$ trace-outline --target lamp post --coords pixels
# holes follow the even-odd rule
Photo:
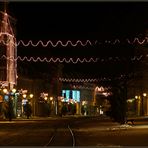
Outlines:
[[[32,102],[33,94],[29,94],[28,100],[28,104],[29,102],[32,106]]]
[[[26,103],[26,99],[27,95],[25,93],[21,96],[23,97],[22,106],[22,117],[24,114],[24,106]]]
[[[145,102],[144,104],[145,100],[145,99],[147,95],[146,93],[143,93],[142,102],[142,115],[146,114],[145,113]]]
[[[16,103],[17,98],[16,93],[16,89],[14,87],[11,91],[11,95],[13,98],[13,107],[14,115],[16,118],[17,110],[17,101]]]
[[[33,108],[33,115],[35,115],[35,100],[32,100],[34,96],[35,95],[31,94],[29,96],[31,100],[31,104]]]
[[[135,98],[137,103],[136,107],[137,105],[136,109],[137,107],[137,115],[140,116],[141,110],[141,96],[135,96]]]
[[[54,115],[55,114],[54,109],[54,98],[51,96],[49,99],[50,103],[49,101],[50,107],[50,115]]]

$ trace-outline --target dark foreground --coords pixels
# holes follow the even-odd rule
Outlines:
[[[50,118],[34,120],[30,119],[28,120],[14,120],[10,122],[8,121],[0,121],[0,146],[73,146],[71,147],[78,146],[115,146],[119,147],[124,146],[148,146],[148,139],[147,141],[148,133],[148,121],[135,121],[135,125],[120,125],[117,123],[113,122],[109,119],[100,119],[97,117],[65,117],[63,118]]]

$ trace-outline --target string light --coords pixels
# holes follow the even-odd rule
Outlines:
[[[80,45],[82,46],[95,45],[98,43],[99,45],[102,44],[114,44],[112,45],[118,44],[124,42],[119,40],[121,39],[116,39],[112,41],[110,40],[106,40],[103,42],[101,42],[97,40],[93,42],[94,41],[86,40],[86,41],[84,44],[81,40],[77,40],[74,44],[72,41],[68,40],[65,44],[60,40],[55,43],[55,44],[50,40],[45,43],[44,42],[40,40],[36,43],[32,43],[34,42],[31,40],[30,40],[26,43],[22,40],[19,41],[16,46],[22,45],[26,47],[29,46],[37,47],[39,45],[43,45],[41,46],[45,47],[49,46],[49,44],[53,47],[58,47],[56,46],[60,45],[64,47],[68,47],[66,46],[70,45],[74,47]],[[132,45],[137,43],[141,45],[147,43],[148,43],[148,38],[146,37],[142,40],[138,39],[140,38],[134,38],[133,40],[129,40],[127,37],[125,40],[128,44],[132,44]]]
[[[147,43],[148,43],[148,37],[146,37],[142,40],[140,42],[140,39],[136,37],[132,40],[131,40],[127,38],[125,40],[127,43],[132,45],[137,43],[141,45]],[[95,43],[95,44],[99,43],[97,44],[114,44],[112,45],[117,44],[124,42],[119,40],[120,39],[114,39],[116,40],[111,41],[113,40],[105,40],[104,42],[100,42],[96,40]]]
[[[78,58],[75,60],[72,58],[67,59],[65,58],[62,59],[58,58],[49,58],[49,59],[45,57],[46,58],[42,58],[38,57],[37,58],[31,57],[22,57],[18,56],[15,60],[13,57],[8,58],[4,55],[0,57],[0,59],[8,59],[12,61],[18,61],[16,60],[24,61],[26,60],[28,62],[45,62],[49,63],[51,62],[55,63],[59,62],[60,63],[71,63],[75,64],[80,63],[91,63],[91,62],[95,63],[100,61],[101,62],[116,61],[122,61],[126,60],[126,58],[122,58],[122,59],[118,57],[114,57],[102,58],[92,58],[88,59],[84,58],[82,59]],[[135,56],[130,58],[131,61],[140,61],[144,55],[139,55],[141,56]],[[148,54],[144,57],[148,58]]]
[[[77,85],[73,85],[72,88],[75,89],[82,89],[93,90],[97,87],[95,86],[91,86]],[[105,90],[108,90],[112,88],[108,86],[109,87],[105,87]]]
[[[123,39],[121,42],[120,39],[116,39],[114,40],[106,40],[101,42],[97,40],[93,41],[87,40],[84,42],[80,41],[82,40],[77,40],[76,42],[72,42],[71,40],[66,41],[65,44],[64,44],[62,40],[59,40],[55,43],[52,42],[54,41],[49,40],[46,42],[42,42],[44,41],[40,40],[35,43],[31,40],[30,40],[26,42],[22,41],[24,40],[19,40],[18,43],[15,43],[15,46],[21,46],[21,45],[26,47],[31,46],[36,47],[40,45],[42,45],[44,47],[50,46],[51,45],[52,47],[56,47],[60,45],[64,47],[66,47],[70,45],[74,47],[79,46],[77,45],[85,46],[92,45],[90,46],[98,44],[100,45],[101,44],[118,44],[123,42]],[[148,43],[148,37],[143,38],[145,39],[140,39],[136,37],[132,40],[131,40],[127,38],[124,40],[129,44],[133,44],[137,43],[141,45],[147,43]],[[13,37],[16,41],[16,38],[12,35],[6,32],[0,32],[0,37],[4,35],[8,36],[8,37]],[[8,39],[7,41],[1,40],[0,39],[0,43],[2,43],[6,45],[8,45],[10,41],[9,38]],[[11,43],[14,44],[14,43],[15,42]]]
[[[49,62],[58,63],[56,62],[63,63],[71,63],[75,64],[80,63],[89,63],[94,62],[92,63],[103,62],[107,62],[112,61],[117,62],[115,61],[121,62],[119,61],[124,61],[127,59],[125,58],[116,57],[100,58],[92,58],[92,57],[88,59],[84,58],[83,59],[79,58],[75,59],[71,58],[67,59],[68,58],[49,58],[49,59],[46,57],[42,58],[38,57],[34,58],[36,57],[29,57],[25,56],[25,57],[18,56],[18,57],[14,59],[14,57],[12,57],[8,58],[4,55],[0,57],[0,59],[8,59],[12,61],[18,61],[16,60],[24,61],[26,60],[28,62],[44,62],[51,63]],[[144,57],[148,58],[148,54],[146,55],[142,55],[131,57],[129,60],[133,61],[131,62],[135,61],[139,61],[143,59],[141,58]]]
[[[37,47],[39,45],[43,45],[41,46],[46,47],[50,45],[53,47],[58,47],[56,46],[60,45],[64,47],[68,47],[66,46],[70,45],[74,47],[80,45],[82,46],[95,45],[98,43],[99,45],[102,44],[114,44],[112,45],[118,44],[124,42],[119,40],[120,39],[116,39],[112,41],[110,40],[106,40],[103,42],[101,42],[97,40],[95,42],[88,40],[84,43],[83,42],[79,40],[74,43],[72,41],[68,40],[65,44],[60,40],[55,43],[55,44],[50,40],[45,43],[44,42],[40,40],[36,43],[32,43],[34,42],[31,40],[30,40],[26,43],[22,40],[19,41],[16,46],[22,45],[26,47],[29,46]],[[127,39],[129,38],[125,39],[125,40],[128,44],[132,44],[132,45],[136,43],[140,44],[141,45],[147,43],[148,43],[148,39],[146,36],[141,42],[140,39],[136,38],[135,38],[132,40]]]
[[[91,82],[98,82],[98,79],[74,79],[70,78],[72,79],[64,78],[59,78],[59,81],[64,82],[73,82],[82,83],[83,82],[85,83],[88,82],[86,83]]]
[[[57,63],[57,62],[61,63],[65,62],[66,63],[71,63],[72,62],[74,64],[79,63],[83,63],[87,62],[85,63],[95,62],[93,63],[97,62],[98,58],[93,59],[95,58],[92,58],[88,59],[88,60],[85,58],[82,59],[78,58],[75,60],[73,58],[69,58],[68,61],[66,58],[60,59],[61,58],[57,58],[53,59],[55,58],[49,58],[51,59],[46,58],[46,57],[42,59],[43,58],[37,57],[38,58],[30,57],[29,58],[25,56],[26,57],[22,57],[18,56],[15,60],[14,57],[7,58],[4,54],[0,59],[8,59],[13,61],[13,60],[17,61],[18,60],[23,61],[27,60],[25,61],[32,62],[30,61],[36,62],[40,61],[41,62],[45,62],[49,63],[52,62]]]
[[[74,47],[78,45],[79,44],[82,46],[92,45],[91,41],[90,40],[86,40],[86,41],[84,44],[82,41],[78,40],[74,43],[72,41],[68,40],[65,44],[60,40],[55,43],[55,44],[50,40],[45,43],[43,41],[39,40],[36,44],[32,42],[34,41],[31,40],[27,43],[25,44],[23,40],[20,40],[17,45],[18,46],[21,44],[26,47],[26,46],[30,46],[30,45],[34,47],[37,47],[40,43],[43,47],[47,47],[49,44],[53,47],[58,47],[56,46],[60,45],[64,47],[68,46],[69,45],[74,46]]]
[[[54,43],[50,40],[48,40],[45,44],[44,42],[40,40],[36,43],[35,43],[31,40],[30,40],[26,43],[22,40],[20,40],[20,42],[19,40],[17,44],[16,42],[15,45],[16,46],[20,46],[22,45],[26,47],[31,46],[36,47],[40,45],[42,45],[42,47],[46,47],[50,45],[53,47],[56,47],[60,45],[64,47],[66,47],[70,45],[74,47],[79,46],[77,45],[86,46],[91,45],[92,47],[92,42],[89,40],[87,40],[83,43],[82,41],[78,40],[74,43],[71,41],[70,40],[66,41],[65,45],[61,40],[60,40],[55,43]],[[0,44],[1,43],[5,45],[8,45],[10,42],[13,44],[15,44],[13,43],[15,42],[12,42],[10,41],[9,38],[6,40],[8,41],[0,40]],[[1,33],[0,35],[1,37]],[[6,33],[5,35],[7,35]]]
[[[82,89],[93,90],[95,88],[91,87],[87,87],[82,85],[73,85],[72,88],[75,89]]]
[[[135,37],[133,41],[131,41],[128,39],[126,39],[129,44],[133,44],[137,42],[137,43],[141,45],[148,42],[148,38],[146,36],[141,42],[140,39],[136,38]]]
[[[64,82],[72,83],[70,82],[77,83],[94,83],[104,81],[120,80],[124,80],[132,77],[134,75],[132,73],[127,75],[123,74],[122,75],[115,77],[111,78],[107,77],[95,79],[87,78],[89,79],[82,79],[78,78],[80,79],[70,78],[61,78],[60,76],[59,81]]]
[[[82,79],[68,78],[59,78],[59,81],[64,82],[70,82],[83,83],[89,83],[96,82],[105,81],[109,81],[113,80],[110,78],[109,78],[103,77],[105,78],[93,79],[88,78],[90,79]],[[113,79],[117,80],[125,79],[126,77],[126,75],[121,75],[121,76],[113,78]]]

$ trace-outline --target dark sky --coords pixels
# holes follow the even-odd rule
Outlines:
[[[124,36],[128,36],[132,34],[136,34],[141,31],[147,27],[148,19],[147,21],[148,3],[132,2],[133,3],[127,2],[103,2],[96,2],[91,3],[91,2],[76,3],[56,2],[57,3],[49,2],[9,2],[8,7],[11,15],[13,15],[17,20],[17,35],[18,39],[58,39],[93,39],[106,38],[111,37],[109,38]]]
[[[78,2],[71,3],[61,2],[8,2],[8,10],[9,14],[16,18],[17,22],[16,23],[17,40],[19,41],[21,39],[25,41],[31,40],[36,41],[40,40],[45,41],[51,40],[54,42],[60,40],[64,41],[69,40],[75,41],[80,40],[84,41],[88,39],[94,42],[96,40],[100,41],[116,39],[117,38],[123,40],[127,38],[133,39],[141,34],[145,35],[144,34],[147,29],[148,25],[148,2],[139,3],[141,2],[91,2]],[[73,58],[82,57],[98,57],[123,56],[127,57],[134,54],[133,49],[130,45],[94,45],[96,46],[81,47],[83,46],[73,47],[69,46],[65,48],[65,47],[58,46],[57,48],[47,47],[46,49],[41,46],[36,48],[32,47],[26,47],[18,46],[18,54],[23,56],[27,55],[31,56],[56,57],[75,57]],[[105,63],[101,63],[97,64],[91,63],[93,64],[69,64],[70,66],[65,65],[65,73],[73,71],[74,72],[78,71],[83,73],[88,74],[88,68],[93,74],[97,72],[97,76],[102,75],[100,74],[103,70],[103,76],[111,70],[110,74],[115,73],[118,68],[121,74],[123,63],[118,63],[114,64],[110,63],[107,63],[107,68],[104,68]],[[114,73],[112,68],[116,69]]]

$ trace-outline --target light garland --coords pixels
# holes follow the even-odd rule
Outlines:
[[[137,43],[141,45],[145,43],[148,43],[148,37],[145,37],[141,42],[140,39],[136,38],[135,37],[133,41],[131,41],[128,39],[126,39],[129,44],[133,44],[137,42]]]
[[[105,78],[93,79],[88,78],[90,79],[82,79],[68,78],[59,78],[59,81],[64,82],[69,82],[82,83],[90,83],[94,82],[107,81],[112,81],[112,79],[110,78],[109,78],[103,77]],[[125,79],[126,75],[122,75],[113,79],[117,80]]]
[[[0,59],[8,59],[12,61],[16,60],[15,61],[21,60],[19,61],[24,61],[26,60],[28,62],[44,62],[51,63],[49,62],[58,63],[56,62],[63,63],[71,63],[75,64],[80,63],[92,63],[90,62],[96,63],[100,61],[101,62],[116,61],[123,61],[127,59],[125,58],[116,57],[100,58],[92,58],[92,57],[88,59],[84,58],[83,59],[79,58],[75,59],[75,60],[72,58],[49,58],[49,59],[46,57],[42,58],[38,57],[37,58],[31,57],[24,56],[26,57],[24,57],[18,56],[15,60],[14,57],[12,57],[8,58],[4,55],[0,57]],[[129,60],[134,61],[139,61],[143,58],[141,57],[145,57],[148,58],[148,53],[147,55],[143,56],[145,55],[135,56],[130,58]]]
[[[140,41],[140,39],[136,37],[132,40],[129,40],[127,37],[125,40],[127,43],[132,45],[136,43],[140,44],[141,45],[147,43],[148,43],[148,37],[146,37]],[[111,41],[113,40],[105,40],[104,42],[100,42],[97,40],[96,39],[95,44],[100,44],[98,45],[103,44],[114,44],[112,45],[117,44],[124,42],[119,40],[120,39],[114,39],[116,40]]]
[[[72,42],[71,40],[66,41],[65,44],[64,44],[62,40],[59,40],[55,43],[52,42],[54,41],[49,40],[46,42],[42,42],[44,41],[40,40],[35,43],[34,44],[33,40],[30,40],[25,43],[23,40],[19,40],[18,43],[15,43],[15,46],[20,46],[22,45],[26,47],[31,46],[36,47],[40,45],[42,45],[44,47],[50,46],[51,45],[52,47],[56,47],[60,45],[64,47],[68,47],[66,46],[70,45],[74,47],[79,46],[77,45],[86,46],[90,45],[90,46],[98,44],[100,45],[103,44],[114,44],[112,45],[117,44],[124,42],[119,40],[121,39],[116,39],[114,40],[106,40],[101,42],[97,40],[93,41],[87,40],[83,43],[81,40],[77,40],[76,42]],[[141,45],[147,43],[148,43],[148,37],[143,38],[145,39],[140,39],[136,37],[132,40],[131,40],[127,38],[125,40],[128,44],[132,44],[132,45],[136,43],[140,44]],[[0,32],[0,37],[4,35],[5,35],[9,37],[13,37],[16,41],[16,38],[12,35],[6,32]],[[8,37],[8,40],[6,41],[0,40],[0,44],[2,42],[3,44],[8,45],[10,41]]]
[[[55,44],[50,40],[45,43],[44,42],[40,40],[36,43],[32,43],[34,42],[31,40],[30,40],[26,43],[22,40],[19,41],[16,46],[22,45],[26,47],[29,46],[37,47],[39,45],[43,45],[41,46],[45,47],[49,46],[49,44],[53,47],[58,47],[56,46],[60,45],[64,47],[68,47],[66,46],[70,45],[74,47],[78,46],[79,45],[83,46],[92,45],[90,46],[98,44],[100,45],[103,44],[113,44],[113,45],[122,43],[123,42],[118,39],[116,39],[112,41],[110,40],[106,40],[102,42],[101,42],[97,40],[93,42],[89,40],[85,40],[87,41],[84,43],[80,40],[78,40],[74,43],[71,41],[70,40],[66,41],[65,45],[61,40],[60,40],[55,43]],[[148,37],[145,37],[144,39],[140,41],[140,39],[138,38],[134,38],[133,40],[129,40],[128,38],[124,40],[127,42],[127,43],[132,45],[136,43],[140,44],[141,45],[147,43],[148,43]]]
[[[74,46],[72,47],[78,46],[78,44],[82,46],[92,45],[91,41],[90,40],[86,40],[86,41],[84,44],[82,41],[78,40],[74,43],[71,41],[70,40],[66,41],[65,45],[61,40],[60,40],[55,43],[55,44],[50,40],[45,43],[43,41],[39,40],[35,45],[35,42],[34,44],[32,40],[28,41],[29,42],[25,44],[23,40],[20,40],[17,45],[18,46],[22,44],[22,45],[26,47],[32,45],[30,46],[36,47],[40,44],[44,47],[50,46],[49,45],[49,44],[53,47],[58,47],[56,46],[60,45],[64,47],[68,46],[69,45]]]
[[[91,86],[77,85],[72,85],[72,88],[75,89],[84,89],[91,90],[95,90],[96,86]],[[112,88],[109,86],[104,88],[106,89],[104,90],[108,90]]]
[[[82,85],[73,85],[72,88],[75,89],[82,89],[93,90],[95,88],[91,87],[87,87]]]
[[[17,61],[17,60],[24,61],[26,60],[28,62],[32,62],[30,61],[36,62],[40,61],[38,62],[45,62],[49,63],[52,62],[57,63],[57,62],[61,63],[65,62],[66,63],[71,63],[75,64],[80,63],[88,63],[92,62],[96,63],[98,60],[98,58],[94,58],[96,59],[92,58],[88,59],[88,60],[85,58],[82,59],[78,58],[75,60],[73,58],[69,58],[68,61],[66,58],[60,59],[61,58],[57,58],[53,59],[55,58],[51,58],[49,59],[45,57],[45,58],[36,57],[38,58],[30,57],[29,58],[25,56],[26,57],[22,57],[18,56],[15,60],[14,57],[7,58],[4,54],[0,59],[4,59],[2,58],[7,59],[14,61],[14,60]]]
[[[84,46],[88,46],[88,45],[92,46],[93,45],[91,41],[89,40],[87,40],[83,43],[82,41],[78,40],[74,43],[71,41],[70,40],[66,41],[65,45],[61,40],[60,40],[55,43],[54,43],[50,40],[48,40],[45,44],[44,42],[40,40],[36,43],[35,43],[31,40],[30,40],[26,43],[22,40],[18,41],[18,43],[15,43],[15,44],[9,40],[9,38],[6,40],[8,41],[0,40],[0,44],[1,43],[5,45],[9,45],[7,44],[11,43],[16,46],[20,46],[23,45],[25,47],[31,46],[36,47],[40,45],[42,45],[42,47],[46,47],[50,45],[53,47],[56,47],[60,45],[64,47],[66,47],[70,45],[71,46],[75,47],[79,45]],[[6,33],[5,35],[7,35]]]
[[[93,83],[102,81],[106,81],[119,80],[124,80],[133,76],[132,72],[131,74],[125,75],[127,74],[123,74],[119,76],[111,78],[107,77],[100,78],[96,79],[89,79],[91,78],[86,79],[82,79],[78,78],[80,79],[70,78],[61,78],[60,76],[59,81],[63,82],[67,82],[70,83],[68,82],[72,83],[70,82],[77,83],[91,83],[89,82]]]
[[[64,82],[72,82],[83,83],[81,82],[86,83],[87,83],[90,82],[88,83],[93,82],[98,82],[98,79],[74,79],[70,78],[72,79],[64,78],[59,78],[59,81]]]

